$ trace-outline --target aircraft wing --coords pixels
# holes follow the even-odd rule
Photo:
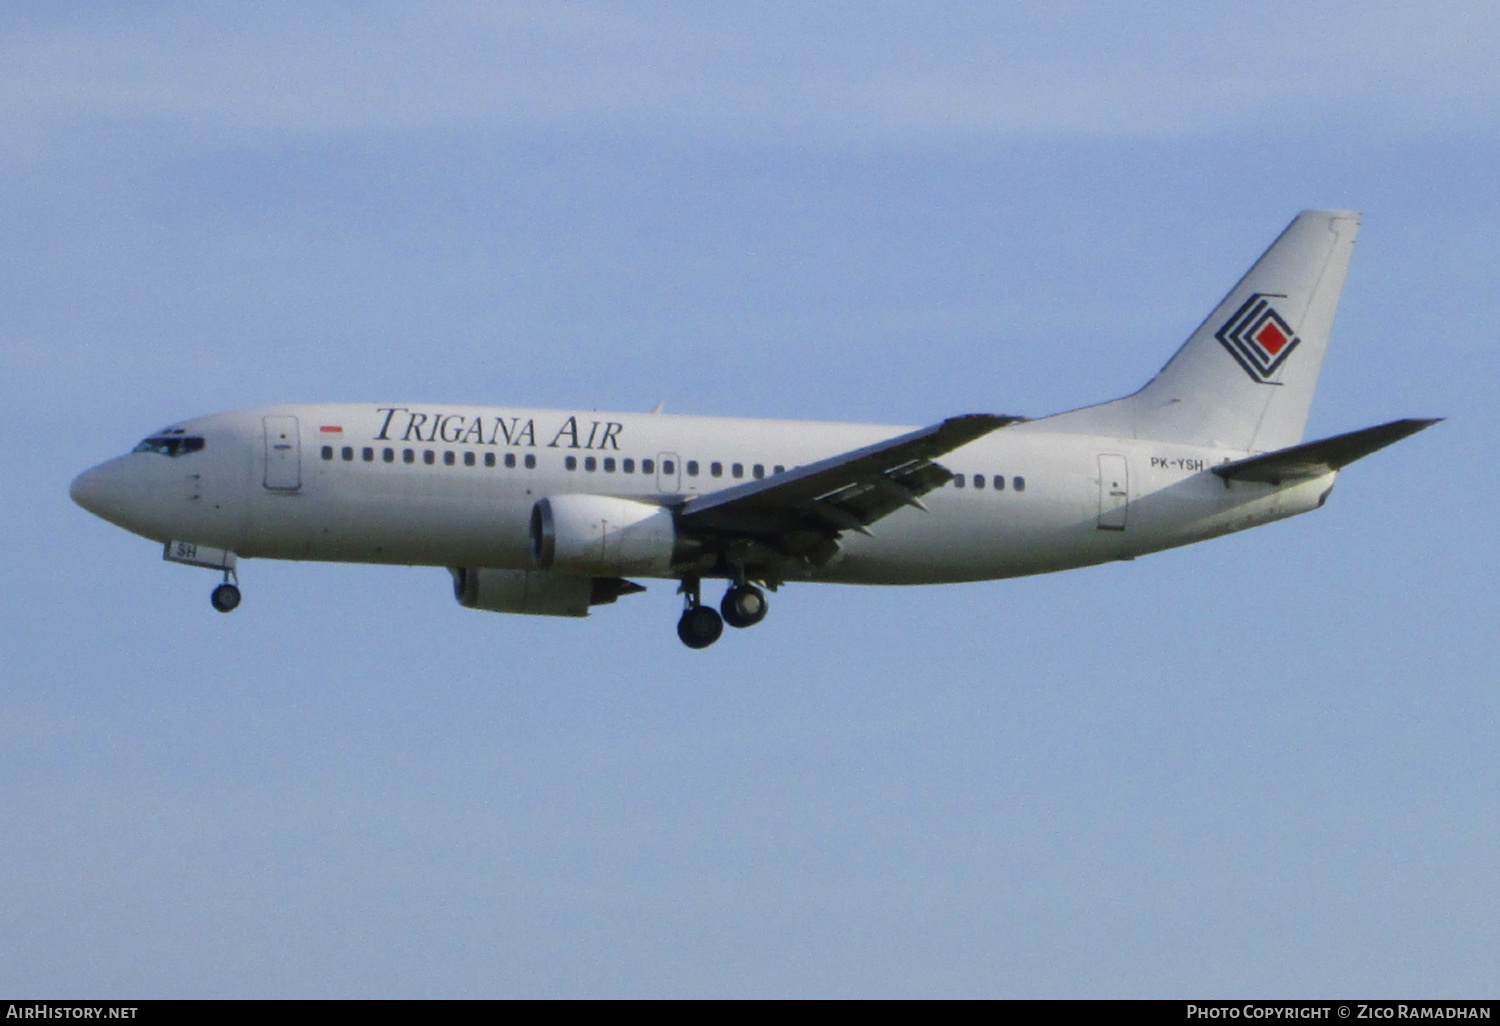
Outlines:
[[[1430,419],[1405,419],[1211,467],[1214,473],[1228,480],[1241,480],[1277,484],[1287,481],[1317,477],[1338,469],[1439,422],[1442,418]]]
[[[933,426],[762,479],[689,499],[678,511],[680,525],[690,530],[749,536],[770,543],[785,554],[827,558],[836,548],[829,548],[841,532],[851,530],[868,534],[867,526],[906,505],[924,508],[919,497],[947,483],[954,475],[933,460],[984,435],[1023,418],[986,414],[974,414],[950,418]]]

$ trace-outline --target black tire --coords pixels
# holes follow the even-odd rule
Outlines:
[[[748,584],[730,588],[725,594],[721,604],[723,620],[733,627],[742,628],[753,626],[765,618],[768,610],[768,603],[764,594],[760,589]]]
[[[211,603],[216,610],[222,613],[231,612],[238,607],[241,601],[241,592],[235,585],[226,583],[215,588],[211,594]]]
[[[689,648],[702,649],[712,645],[723,633],[723,622],[719,613],[711,607],[699,605],[685,611],[679,621],[677,629],[680,640]]]

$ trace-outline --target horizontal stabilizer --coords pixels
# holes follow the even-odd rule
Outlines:
[[[1284,482],[1318,477],[1347,465],[1439,422],[1442,418],[1429,419],[1404,419],[1216,466],[1210,469],[1224,479],[1280,484]]]

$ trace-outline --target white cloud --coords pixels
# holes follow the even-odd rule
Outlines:
[[[896,4],[483,4],[453,3],[271,6],[257,13],[206,7],[113,8],[12,25],[0,37],[0,115],[17,130],[57,128],[83,119],[156,120],[236,133],[312,133],[398,130],[418,126],[485,126],[522,122],[657,121],[738,131],[806,129],[843,134],[1030,131],[1114,135],[1177,133],[1332,116],[1372,119],[1404,131],[1491,117],[1500,92],[1493,54],[1500,14],[1492,5],[1370,7],[1366,5],[1227,5],[1214,12],[1159,4],[918,5]]]

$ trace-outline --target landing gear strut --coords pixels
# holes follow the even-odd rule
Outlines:
[[[210,598],[213,608],[222,613],[229,613],[236,609],[240,604],[242,596],[237,584],[232,582],[231,578],[233,571],[227,568],[224,573],[224,581],[212,590]]]
[[[685,607],[677,627],[679,638],[687,646],[694,649],[703,649],[716,642],[723,633],[723,621],[717,611],[700,603],[700,581],[696,578],[688,578],[683,580],[680,590],[685,597]]]

